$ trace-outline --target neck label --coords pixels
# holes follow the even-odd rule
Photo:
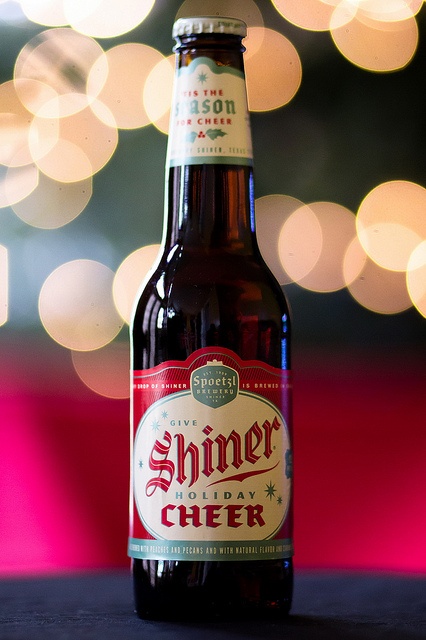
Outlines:
[[[211,58],[201,57],[193,60],[189,66],[179,69],[175,83],[171,114],[167,163],[169,167],[192,164],[224,164],[251,165],[253,156],[249,118],[244,74],[236,69],[225,66],[218,66]]]

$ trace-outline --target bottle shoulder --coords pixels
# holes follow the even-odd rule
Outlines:
[[[202,290],[207,297],[209,293],[217,297],[226,297],[229,303],[239,301],[251,301],[252,305],[257,302],[260,306],[275,299],[275,304],[285,309],[288,305],[284,292],[272,273],[265,263],[260,255],[252,254],[248,255],[224,251],[199,251],[191,249],[173,252],[172,256],[165,253],[142,293],[141,302],[144,307],[143,300],[153,296],[159,299],[167,300],[174,305],[180,296],[187,298],[192,295],[198,298]]]
[[[262,260],[253,255],[247,256],[222,252],[182,252],[162,259],[144,289],[135,309],[132,325],[133,346],[135,368],[147,368],[168,360],[184,360],[197,349],[210,346],[219,346],[232,350],[244,360],[259,360],[280,368],[290,368],[289,353],[289,342],[291,334],[291,319],[288,305],[282,289]]]
[[[172,277],[186,279],[190,282],[199,279],[223,281],[239,279],[255,282],[264,282],[272,286],[277,285],[275,278],[259,252],[250,252],[215,249],[216,250],[199,250],[191,248],[184,248],[174,259],[166,263],[171,269],[166,269]],[[164,269],[165,265],[160,263],[159,267]]]

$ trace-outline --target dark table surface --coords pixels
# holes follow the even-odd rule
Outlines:
[[[47,640],[89,639],[112,640],[129,640],[145,638],[152,640],[195,640],[248,639],[252,638],[263,639],[313,640],[356,639],[393,639],[426,638],[426,577],[377,574],[325,573],[298,573],[295,580],[295,593],[292,613],[287,620],[279,622],[241,622],[189,623],[183,624],[141,621],[132,611],[132,592],[128,572],[118,572],[29,579],[8,579],[0,582],[0,640]]]

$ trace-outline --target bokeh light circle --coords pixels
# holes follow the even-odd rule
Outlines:
[[[369,18],[381,22],[387,22],[400,21],[410,19],[419,12],[423,4],[423,0],[363,0],[359,7],[360,13]]]
[[[279,240],[282,227],[291,214],[304,205],[301,201],[293,197],[281,194],[272,194],[257,199],[255,205],[256,229],[258,244],[263,257],[274,275],[280,284],[287,284],[292,282],[292,278],[288,275],[283,266],[279,253]]]
[[[409,228],[400,224],[387,222],[379,222],[369,227],[363,228],[358,234],[359,239],[363,247],[369,256],[379,265],[390,270],[399,271],[405,271],[412,252],[422,239],[419,235]]]
[[[196,16],[223,16],[234,17],[243,20],[249,28],[256,26],[263,26],[264,22],[262,14],[256,3],[252,0],[185,0],[181,5],[176,15],[176,18]]]
[[[419,36],[416,18],[393,22],[381,22],[367,18],[358,12],[355,17],[343,26],[338,24],[335,28],[332,24],[331,32],[334,43],[343,56],[355,65],[367,70],[378,72],[389,72],[404,68],[412,59],[417,49]]]
[[[425,240],[417,246],[410,257],[407,268],[407,286],[410,297],[414,305],[421,314],[426,318],[426,240]]]
[[[82,259],[65,263],[52,272],[45,281],[39,294],[39,313],[42,324],[51,338],[66,348],[81,351],[89,351],[103,347],[114,339],[122,328],[122,321],[115,308],[111,290],[115,273],[103,264],[93,260]]]
[[[63,10],[63,0],[19,0],[19,3],[26,17],[33,22],[46,26],[57,27],[66,25],[68,23]]]
[[[296,26],[300,27],[307,30],[318,31],[327,31],[330,25],[330,21],[335,8],[332,4],[327,3],[320,0],[272,0],[272,3],[280,14],[288,21]]]
[[[77,31],[96,38],[110,38],[119,36],[129,32],[142,23],[149,14],[156,0],[114,0],[63,0],[65,15],[70,25]]]
[[[0,164],[15,167],[21,166],[32,163],[32,157],[29,146],[29,135],[31,124],[33,119],[33,115],[22,103],[18,90],[22,93],[34,95],[34,84],[30,81],[23,80],[17,83],[10,81],[0,84]]]
[[[308,205],[304,205],[293,213],[284,224],[280,233],[278,241],[279,254],[283,267],[291,279],[296,282],[307,276],[315,266],[319,259],[321,254],[323,243],[322,229],[317,216],[313,210]]]
[[[37,188],[39,181],[39,171],[35,164],[30,164],[20,167],[4,167],[0,166],[0,208],[11,206],[27,197]]]
[[[41,171],[54,180],[65,182],[77,182],[88,178],[102,169],[108,162],[112,156],[118,144],[118,133],[113,116],[110,111],[103,103],[96,101],[98,112],[103,114],[102,121],[98,118],[90,107],[86,107],[70,116],[61,118],[57,120],[44,117],[44,109],[51,113],[50,105],[46,104],[38,115],[34,117],[30,132],[30,147],[37,165]]]
[[[356,220],[358,236],[364,249],[371,259],[387,269],[398,271],[405,271],[410,256],[416,247],[426,236],[426,189],[415,183],[407,181],[389,181],[379,185],[369,192],[362,201],[358,211]]]
[[[130,325],[132,311],[136,297],[142,283],[153,266],[158,255],[160,246],[157,244],[143,246],[131,253],[121,264],[117,270],[113,284],[113,296],[116,307],[122,318]]]
[[[76,218],[86,207],[92,195],[92,177],[80,182],[65,183],[54,181],[40,172],[36,188],[25,198],[15,203],[12,207],[17,216],[29,225],[39,228],[48,229],[54,229],[64,226]]]
[[[163,59],[163,55],[154,48],[147,45],[135,43],[124,43],[110,49],[95,63],[88,78],[88,93],[96,93],[100,101],[107,106],[115,118],[116,124],[119,128],[131,129],[145,126],[150,124],[151,120],[144,107],[143,95],[145,83],[152,69]],[[108,69],[107,74],[102,87],[99,87],[99,78],[103,76],[103,71],[99,72],[99,67]],[[163,87],[159,85],[154,89],[157,94],[163,94]],[[95,102],[92,108],[101,119],[102,115],[97,110],[97,103]]]
[[[359,277],[366,265],[368,257],[359,241],[358,237],[356,235],[349,245],[345,253],[343,260],[343,274],[347,288],[355,280]]]
[[[99,59],[103,52],[102,48],[94,39],[76,32],[69,28],[58,28],[44,31],[33,38],[25,45],[19,54],[15,63],[14,76],[15,81],[25,79],[35,80],[49,87],[61,100],[56,103],[52,101],[52,97],[47,91],[45,100],[41,93],[35,101],[34,96],[26,96],[21,90],[20,97],[25,106],[34,113],[40,113],[42,106],[49,102],[54,110],[54,114],[49,114],[45,108],[43,112],[44,117],[56,117],[69,116],[86,107],[96,95],[88,96],[86,88],[88,75],[95,61]]]
[[[147,76],[143,93],[143,101],[144,107],[149,118],[156,128],[163,133],[167,134],[169,130],[171,101],[172,103],[173,88],[175,69],[175,56],[173,53],[156,64]]]
[[[301,287],[318,292],[330,292],[339,290],[347,286],[343,270],[343,263],[348,247],[356,235],[355,216],[350,210],[336,203],[330,202],[315,202],[294,213],[295,219],[301,222],[306,222],[305,218],[307,213],[314,214],[321,230],[321,237],[320,252],[317,259],[310,270],[303,276],[299,277],[299,266],[295,267],[294,260],[290,260],[289,251],[286,247],[287,239],[285,229],[281,239],[283,258],[288,269],[294,269],[289,272]],[[308,250],[302,238],[305,233],[303,225],[298,233],[301,244],[301,254]],[[292,252],[294,255],[294,239]],[[290,220],[288,224],[294,221]]]
[[[100,395],[110,398],[117,399],[124,399],[129,397],[130,393],[129,368],[130,368],[130,350],[128,342],[114,341],[99,349],[92,351],[71,351],[73,365],[77,374],[84,384],[93,391]]]
[[[294,97],[300,87],[302,75],[302,68],[300,58],[294,45],[282,34],[272,29],[266,29],[262,27],[253,27],[250,31],[250,37],[245,44],[247,48],[245,62],[245,67],[249,110],[254,111],[266,111],[276,109],[290,102]]]
[[[400,313],[411,307],[412,302],[407,291],[405,273],[387,270],[381,267],[370,259],[365,253],[363,248],[357,236],[349,246],[344,259],[344,273],[348,289],[353,298],[362,306],[374,312],[387,315]]]

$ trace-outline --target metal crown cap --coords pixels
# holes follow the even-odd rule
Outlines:
[[[174,24],[172,34],[174,38],[187,35],[210,34],[208,33],[229,34],[244,37],[247,35],[247,26],[245,22],[239,19],[235,18],[216,16],[198,16],[192,17],[179,18]]]

